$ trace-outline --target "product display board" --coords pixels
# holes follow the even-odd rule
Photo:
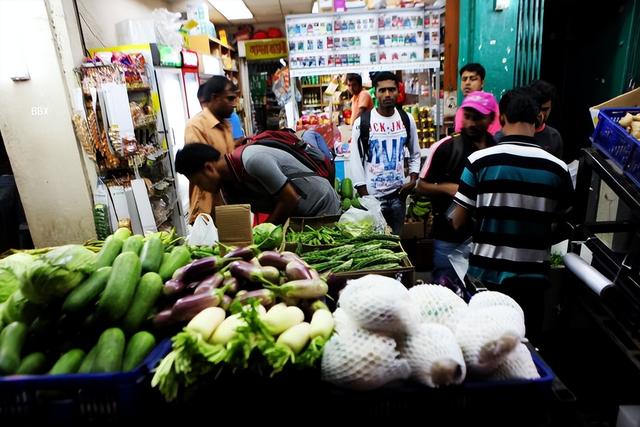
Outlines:
[[[291,15],[286,17],[287,37],[290,64],[292,77],[355,72],[408,70],[430,68],[439,68],[440,24],[440,14],[423,8],[400,8],[354,12],[300,15]]]

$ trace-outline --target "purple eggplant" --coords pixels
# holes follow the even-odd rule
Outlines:
[[[183,291],[186,287],[186,283],[179,279],[170,279],[164,284],[163,291],[164,295],[171,296],[176,295]]]
[[[225,255],[224,256],[225,259],[232,258],[241,258],[246,261],[248,261],[255,257],[259,252],[258,248],[252,245],[248,246],[234,249]]]
[[[214,290],[215,289],[212,285],[208,284],[203,284],[201,283],[194,291],[193,295],[198,295],[198,294],[210,292]]]
[[[282,257],[288,262],[294,261],[298,261],[304,264],[304,261],[294,253],[292,252],[285,251],[281,253]]]
[[[172,279],[181,280],[182,280],[183,276],[185,270],[188,265],[184,265],[186,266],[183,266],[174,271],[173,276],[172,274]]]
[[[290,280],[296,280],[313,279],[308,267],[304,263],[294,260],[288,263],[285,270],[287,278]]]
[[[234,277],[230,277],[223,280],[222,287],[224,290],[225,294],[229,294],[234,295],[238,292],[239,286],[239,280]]]
[[[230,264],[230,271],[232,275],[236,278],[240,280],[244,279],[244,280],[272,285],[272,283],[265,278],[261,269],[262,268],[251,263],[246,261],[235,261]]]
[[[315,299],[320,298],[326,295],[328,291],[328,286],[326,282],[320,279],[306,279],[300,280],[291,281],[279,286],[264,286],[276,293],[278,296],[305,299]]]
[[[219,307],[223,308],[226,312],[228,310],[233,300],[232,299],[229,295],[224,295],[220,304]]]
[[[277,268],[281,270],[285,270],[286,266],[289,261],[279,253],[275,251],[265,251],[258,256],[258,260],[262,266],[272,266]]]
[[[171,309],[167,309],[159,312],[154,316],[152,322],[155,328],[161,329],[169,326],[174,323],[172,315]]]
[[[276,283],[279,281],[280,277],[280,271],[278,268],[271,266],[264,266],[260,268],[260,269],[264,278],[270,282],[272,283]]]
[[[267,308],[271,306],[275,303],[275,293],[267,289],[259,289],[261,290],[248,291],[240,291],[233,300],[234,302],[238,301],[242,304],[246,303],[250,298],[256,298],[260,304]]]
[[[201,279],[210,275],[216,272],[220,265],[219,258],[215,256],[210,256],[196,260],[187,265],[182,273],[182,280],[187,283]]]
[[[189,321],[204,309],[210,307],[215,307],[219,305],[222,298],[219,292],[214,291],[212,292],[195,294],[178,299],[171,310],[171,318],[177,321]]]
[[[200,285],[201,281],[193,281],[186,285],[185,289],[193,291],[195,289]]]
[[[212,287],[213,288],[217,288],[221,286],[225,278],[224,274],[218,272],[204,279],[199,283],[202,285],[207,285]]]

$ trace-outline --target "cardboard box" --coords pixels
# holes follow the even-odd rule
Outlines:
[[[336,224],[341,215],[331,215],[329,216],[307,217],[292,217],[288,220],[287,225],[284,231],[285,241],[284,249],[291,252],[300,253],[307,252],[313,250],[320,250],[335,247],[340,245],[304,245],[297,243],[286,242],[286,235],[291,231],[296,231],[296,232],[304,230],[307,225],[313,228],[319,228],[323,226]]]
[[[425,238],[429,235],[430,231],[430,226],[429,222],[422,221],[418,222],[405,222],[402,229],[400,236],[402,240],[409,239],[421,239]]]
[[[601,108],[605,108],[628,107],[640,107],[640,87],[633,90],[604,102],[595,106],[590,107],[589,109],[594,127],[595,128],[598,122],[598,114]]]
[[[253,243],[252,228],[252,217],[250,205],[246,204],[240,204],[236,205],[215,206],[216,225],[218,229],[219,241],[225,245],[240,246],[246,246]]]

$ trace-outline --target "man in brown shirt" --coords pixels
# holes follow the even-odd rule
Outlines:
[[[194,143],[204,143],[210,145],[223,154],[230,152],[235,148],[230,125],[227,120],[234,110],[238,95],[236,87],[230,80],[223,76],[212,76],[203,86],[198,95],[204,109],[188,121],[185,131],[185,144]],[[189,222],[193,222],[199,213],[212,213],[214,206],[224,204],[224,200],[220,193],[212,194],[190,184],[190,206],[189,211],[190,215]]]
[[[363,89],[362,82],[362,78],[360,74],[350,73],[347,76],[347,84],[349,91],[352,95],[351,102],[352,113],[351,118],[351,123],[354,123],[356,119],[364,112],[372,109],[374,105],[371,96],[368,91]]]

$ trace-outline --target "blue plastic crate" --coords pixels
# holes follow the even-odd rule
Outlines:
[[[608,108],[600,110],[598,118],[598,123],[592,136],[593,144],[616,163],[621,168],[625,170],[636,149],[640,142],[634,138],[623,128],[618,124],[619,120],[628,113],[635,114],[640,113],[640,108]]]
[[[624,172],[626,176],[630,179],[640,188],[640,149],[635,149],[629,159]],[[636,141],[636,146],[640,146],[640,141]]]
[[[139,412],[144,406],[144,400],[150,388],[150,373],[171,349],[171,341],[167,338],[158,344],[149,354],[140,366],[130,372],[91,374],[9,376],[0,378],[0,420],[12,419],[17,421],[26,422],[46,421],[58,425],[63,425],[132,418],[143,415]]]

